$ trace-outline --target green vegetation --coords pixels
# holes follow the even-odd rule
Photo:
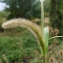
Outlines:
[[[9,15],[7,18],[9,19],[12,18],[16,18],[20,17],[23,18],[23,17],[28,19],[39,18],[41,17],[41,4],[39,0],[28,0],[30,1],[26,0],[1,0],[0,2],[4,2],[5,4],[9,6],[10,7],[6,7],[6,11],[11,13]],[[44,5],[45,9],[44,7],[45,12],[45,16],[49,16],[50,2],[50,0],[46,0],[44,1]]]
[[[43,58],[40,53],[40,49],[38,47],[38,42],[37,44],[36,40],[32,34],[28,31],[24,29],[18,28],[10,30],[12,32],[9,32],[9,30],[5,30],[7,31],[3,33],[0,33],[0,63],[2,60],[2,63],[8,63],[6,62],[11,63],[16,63],[14,62],[18,63],[22,63],[20,62],[27,63],[42,63],[42,58]],[[58,42],[53,40],[54,39],[50,40],[49,44],[48,59],[50,59],[51,55],[52,57],[54,53],[55,57],[55,58],[58,62],[60,59],[61,58],[63,57],[58,56],[60,50],[63,50],[62,44],[63,45],[62,41],[59,39],[58,38]],[[49,63],[49,61],[47,62]],[[18,32],[20,33],[17,33]]]
[[[9,33],[8,31],[4,33],[5,36],[2,35],[2,36],[0,36],[1,38],[0,38],[0,57],[3,62],[4,63],[4,61],[6,62],[4,59],[5,57],[3,58],[3,55],[5,55],[7,59],[7,60],[9,63],[12,63],[21,60],[21,62],[27,61],[25,57],[29,57],[30,59],[28,59],[28,61],[33,58],[35,58],[37,54],[35,54],[35,51],[37,51],[38,52],[39,51],[38,45],[34,37],[31,33],[26,30],[21,34],[21,32],[19,34],[21,34],[22,36],[18,36],[18,34],[15,35],[12,35],[12,33],[11,34],[8,34]],[[13,34],[15,34],[15,32]],[[29,63],[29,62],[26,62]],[[8,35],[7,35],[8,34]]]
[[[60,33],[61,34],[62,34],[61,29],[62,31],[61,27],[62,29],[63,21],[62,23],[63,19],[63,0],[59,1],[60,0],[51,0],[50,6],[51,4],[50,9],[50,17],[51,25],[54,29],[55,27],[59,29]]]
[[[40,14],[40,12],[38,7],[40,6],[38,5],[39,4],[39,1],[37,2],[36,0],[3,0],[2,2],[6,3],[6,5],[8,5],[10,7],[6,8],[7,11],[10,11],[10,15],[8,17],[9,20],[10,18],[18,18],[18,17],[22,17],[22,18],[24,17],[24,18],[32,19],[33,17],[36,17],[36,15],[39,15]],[[38,12],[38,14],[33,12]],[[38,5],[38,7],[36,5]],[[33,16],[34,14],[35,16]],[[36,14],[36,15],[35,15]],[[37,17],[38,17],[38,16]]]

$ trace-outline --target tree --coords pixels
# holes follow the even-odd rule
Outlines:
[[[62,7],[63,5],[62,6],[63,2],[62,0],[61,1],[59,0],[51,0],[50,5],[51,3],[50,12],[50,19],[51,25],[54,29],[55,27],[59,29],[60,33],[61,33],[62,21],[63,17],[62,19],[63,15],[63,11],[62,13],[63,9]]]
[[[34,12],[37,11],[40,9],[35,9],[35,11],[34,10],[34,8],[36,8],[35,4],[36,6],[38,4],[37,0],[0,0],[5,3],[6,3],[7,7],[8,6],[7,10],[11,12],[8,18],[18,18],[18,17],[31,18],[29,19],[33,18]],[[41,12],[39,11],[39,12],[34,14],[37,14],[35,16],[39,13]]]
[[[45,12],[49,12],[50,8],[50,0],[45,0],[44,3],[44,8]]]

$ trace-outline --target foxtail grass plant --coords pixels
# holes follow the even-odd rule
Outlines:
[[[54,37],[53,37],[49,39],[49,27],[48,26],[44,27],[44,15],[43,4],[43,0],[41,2],[41,26],[39,26],[31,21],[26,19],[20,18],[18,18],[12,19],[2,24],[2,28],[6,29],[10,28],[21,27],[28,29],[35,37],[37,40],[40,47],[41,53],[43,56],[43,63],[47,63],[46,59],[47,55],[46,57],[48,50],[48,41],[53,38],[56,38]],[[60,36],[55,36],[58,37]]]
[[[21,18],[16,19],[18,18],[14,19],[12,19],[2,24],[2,28],[6,29],[9,28],[22,27],[27,29],[32,32],[32,33],[35,37],[37,40],[40,47],[41,53],[43,56],[43,63],[46,63],[46,55],[48,48],[48,40],[49,34],[49,30],[48,26],[46,27],[44,27],[44,15],[43,4],[43,0],[41,2],[41,27],[34,23],[28,20]]]
[[[14,19],[12,19],[2,24],[2,28],[6,29],[10,28],[21,27],[28,29],[35,37],[37,40],[40,47],[40,48],[42,55],[44,55],[43,59],[44,57],[44,62],[43,63],[45,62],[45,56],[47,51],[48,45],[45,41],[49,41],[46,39],[48,39],[48,27],[45,27],[43,30],[43,31],[41,31],[41,27],[40,26],[36,24],[31,21],[21,18],[16,19],[18,18]],[[43,32],[44,34],[41,33]],[[42,36],[45,35],[47,36]],[[44,40],[45,38],[46,40]]]

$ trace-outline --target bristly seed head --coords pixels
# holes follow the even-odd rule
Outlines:
[[[34,23],[28,20],[21,18],[16,19],[18,18],[14,19],[12,19],[2,24],[2,28],[6,29],[9,28],[21,27],[26,28],[33,33],[33,34],[37,39],[40,43],[41,46],[44,47],[44,44],[42,36],[40,27]]]

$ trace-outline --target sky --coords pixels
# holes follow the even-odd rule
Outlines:
[[[7,6],[5,4],[0,2],[0,11],[4,10],[5,6]]]

